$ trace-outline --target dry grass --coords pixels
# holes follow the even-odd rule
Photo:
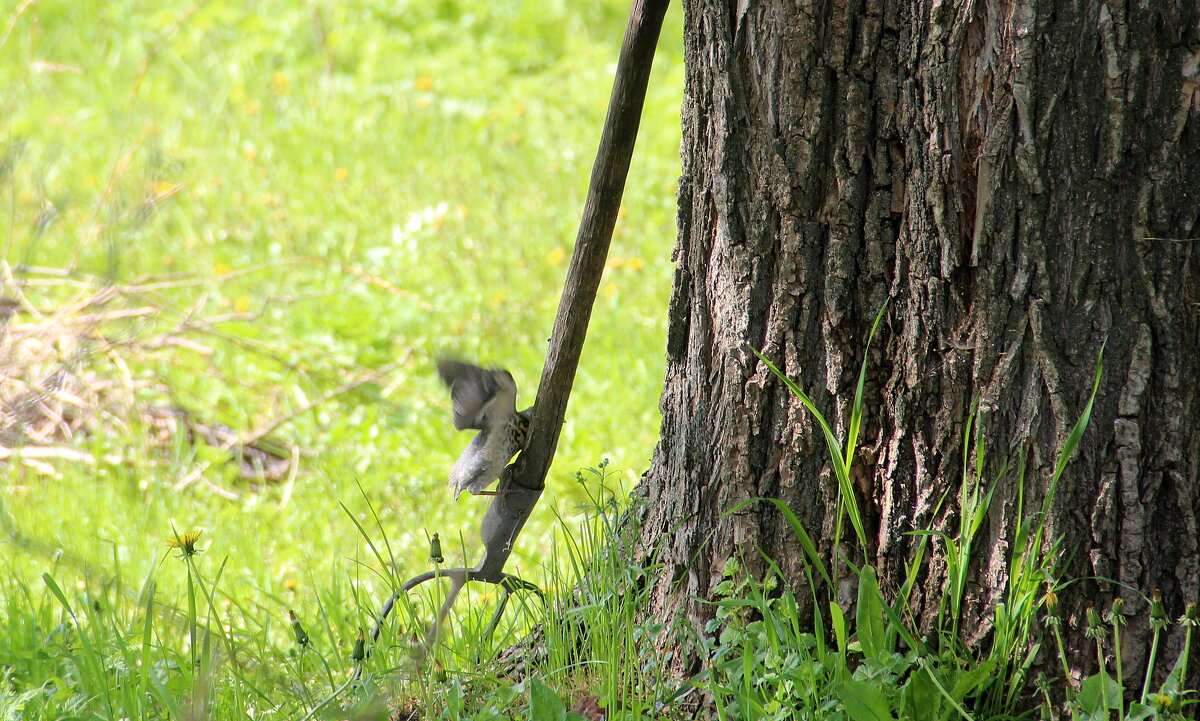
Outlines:
[[[153,450],[200,443],[220,449],[244,479],[260,482],[291,482],[300,448],[294,444],[273,440],[269,435],[297,416],[349,390],[380,378],[385,371],[342,372],[335,379],[338,385],[311,401],[265,421],[256,428],[236,429],[204,417],[181,402],[160,370],[181,362],[205,361],[214,354],[216,345],[230,342],[265,353],[276,352],[264,343],[228,335],[219,329],[229,323],[255,324],[263,312],[204,314],[209,295],[201,290],[192,305],[176,311],[154,301],[157,292],[202,284],[185,278],[148,279],[122,286],[59,269],[2,266],[0,281],[0,466],[19,466],[37,475],[57,477],[56,464],[121,463],[119,455],[101,458],[86,448],[88,439],[100,437],[140,438]],[[212,462],[199,462],[176,482],[177,489],[201,481]],[[215,364],[209,363],[205,372],[221,373]],[[222,378],[228,385],[239,385],[234,378]]]

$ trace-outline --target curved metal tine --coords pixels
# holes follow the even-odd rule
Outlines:
[[[478,646],[476,650],[476,662],[478,662],[484,646],[490,646],[494,632],[506,607],[511,591],[505,588],[490,621],[483,634],[483,643]]]
[[[519,578],[510,574],[505,574],[497,584],[504,590],[483,636],[485,643],[490,644],[493,635],[508,602],[510,596],[518,590],[534,592],[544,603],[545,595],[536,585]]]
[[[436,642],[439,631],[441,626],[462,589],[470,579],[468,574],[462,574],[451,577],[451,588],[445,599],[436,619],[432,625],[426,640],[425,651],[431,650]]]
[[[498,583],[509,593],[519,590],[531,591],[537,594],[539,597],[544,598],[544,594],[538,586],[515,575],[504,573]]]
[[[400,593],[406,593],[422,583],[437,578],[450,577],[452,581],[456,577],[462,577],[465,582],[471,580],[472,569],[457,567],[459,568],[439,569],[425,572],[408,580],[401,586]],[[394,593],[387,600],[381,610],[380,615],[371,633],[372,642],[377,641],[382,629],[383,623],[389,615],[399,597],[399,593]]]

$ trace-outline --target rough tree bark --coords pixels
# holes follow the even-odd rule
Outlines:
[[[783,498],[830,553],[835,485],[819,430],[803,408],[743,345],[760,349],[811,394],[841,434],[870,323],[887,297],[892,301],[869,360],[865,428],[854,476],[883,583],[896,589],[915,548],[913,529],[955,526],[954,492],[937,516],[934,504],[962,478],[962,438],[972,399],[978,396],[988,449],[988,478],[1030,438],[1033,451],[1026,486],[1026,509],[1040,505],[1059,448],[1086,403],[1102,343],[1105,369],[1090,428],[1051,505],[1048,534],[1064,538],[1063,578],[1105,577],[1146,593],[1161,587],[1172,616],[1200,597],[1200,240],[1200,6],[1193,2],[799,0],[684,0],[686,77],[676,276],[670,313],[661,443],[638,493],[646,498],[641,537],[665,568],[651,595],[656,610],[702,622],[712,610],[704,605],[728,557],[768,551],[799,586],[801,553],[783,519],[765,504],[725,517],[739,501],[760,496]],[[983,640],[1004,578],[1015,518],[1013,474],[1000,485],[974,559],[962,628],[968,643]],[[1126,670],[1145,662],[1145,604],[1133,591],[1087,580],[1062,596],[1069,622],[1089,597],[1101,608],[1121,594],[1135,620],[1125,638]],[[916,618],[927,624],[936,611],[942,563],[935,553],[911,602]],[[1183,634],[1175,633],[1166,653],[1174,660]],[[1075,656],[1086,671],[1091,653]]]

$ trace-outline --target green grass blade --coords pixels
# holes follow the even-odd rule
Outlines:
[[[885,300],[873,321],[868,337],[856,384],[844,455],[846,467],[851,467],[857,445],[861,424],[865,382],[869,357],[869,350],[879,325],[884,316],[891,298]]]
[[[733,514],[753,504],[763,501],[773,504],[785,519],[795,534],[812,567],[815,568],[829,588],[833,588],[833,582],[826,568],[814,543],[802,523],[788,505],[779,499],[758,497],[741,502],[728,511],[726,515]]]
[[[856,498],[850,480],[839,442],[825,418],[806,393],[777,368],[772,362],[756,349],[747,346],[789,389],[801,402],[817,421],[822,431],[828,452],[839,487],[841,499],[846,505],[847,511],[861,548],[867,549],[867,540]]]
[[[70,604],[54,579],[49,573],[42,573],[42,579],[44,583],[53,595],[67,612],[73,620],[77,618]]]

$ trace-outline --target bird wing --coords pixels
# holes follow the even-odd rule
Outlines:
[[[515,401],[515,385],[507,372],[500,370],[486,370],[473,365],[456,361],[443,360],[438,363],[438,372],[443,382],[450,388],[453,408],[453,420],[457,430],[474,429],[483,430],[489,403],[502,393],[510,390]]]

